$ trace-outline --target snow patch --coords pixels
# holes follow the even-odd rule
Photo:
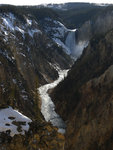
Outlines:
[[[13,83],[16,84],[17,84],[17,80],[16,79],[12,79]]]
[[[1,19],[3,19],[3,24],[8,28],[6,29],[11,29],[9,30],[14,31],[14,27],[12,23],[9,18],[5,17]]]
[[[32,24],[32,20],[27,19],[26,22],[27,20],[27,24],[31,26]]]
[[[28,33],[33,39],[34,33],[42,34],[42,32],[40,30],[36,29],[31,29],[33,30],[28,30]]]
[[[15,29],[16,30],[20,32],[24,35],[24,30],[23,30],[20,28],[16,26]]]
[[[49,62],[48,62],[50,66],[52,66],[56,71],[60,72],[61,70],[57,64],[53,64]]]
[[[15,14],[9,13],[8,16],[12,21],[16,19],[14,15]]]
[[[16,53],[20,55],[22,55],[24,57],[26,57],[26,55],[20,52]]]
[[[8,107],[10,108],[0,109],[0,132],[7,132],[5,131],[10,130],[10,136],[12,136],[12,137],[16,134],[20,134],[24,135],[26,130],[27,132],[29,129],[29,123],[33,121],[29,118],[25,116],[16,110],[15,111],[12,107]],[[16,129],[18,129],[18,126],[15,124],[18,123],[20,123],[21,130],[20,132]],[[14,123],[15,121],[16,123]]]
[[[4,33],[7,37],[8,34],[7,31],[4,31]]]
[[[21,95],[21,96],[25,101],[28,100],[28,96],[26,95]]]
[[[13,60],[11,56],[9,55],[7,50],[4,50],[0,49],[0,54],[1,54],[5,57],[10,61],[13,63]]]

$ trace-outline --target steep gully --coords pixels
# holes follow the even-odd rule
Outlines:
[[[41,111],[46,121],[50,121],[51,122],[53,126],[57,127],[59,132],[61,133],[65,133],[65,130],[66,126],[64,122],[60,116],[55,112],[55,106],[53,102],[48,93],[48,90],[53,88],[57,86],[59,82],[60,82],[67,76],[68,70],[59,70],[61,69],[57,67],[56,70],[58,71],[59,77],[59,78],[52,83],[44,85],[38,88],[42,103],[41,107]],[[67,37],[65,41],[65,45],[67,46],[70,51],[70,53],[75,59],[75,60],[81,55],[83,50],[86,45],[86,44],[82,43],[79,45],[76,44],[75,33],[76,33],[76,29],[72,30],[69,30]]]

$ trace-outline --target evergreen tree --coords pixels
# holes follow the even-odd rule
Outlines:
[[[36,77],[35,80],[34,93],[33,91],[34,97],[34,108],[36,121],[40,121],[39,122],[41,121],[41,116],[39,115],[41,115],[39,107],[39,100],[38,87],[39,87],[38,84],[38,77]]]

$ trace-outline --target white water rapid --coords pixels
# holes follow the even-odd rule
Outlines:
[[[46,121],[50,121],[54,127],[55,126],[58,127],[58,131],[61,133],[65,133],[65,126],[66,128],[64,121],[60,117],[55,111],[55,106],[50,97],[48,93],[48,90],[53,88],[60,82],[64,79],[65,76],[66,78],[68,70],[61,70],[57,73],[59,73],[59,78],[52,83],[44,85],[39,88],[39,93],[42,101],[41,110],[42,113]]]

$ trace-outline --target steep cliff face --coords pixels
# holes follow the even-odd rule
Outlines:
[[[100,34],[100,35],[104,34],[108,31],[110,31],[113,27],[113,17],[112,6],[108,7],[107,7],[95,15],[90,19],[88,20],[83,24],[82,25],[78,30],[78,41],[81,40],[87,40],[85,39],[89,40],[95,35]]]
[[[56,22],[56,26],[58,26],[57,31],[56,33],[56,28],[53,28],[52,37],[56,42],[57,44],[61,46],[70,54],[69,49],[72,48],[71,55],[75,57],[75,59],[79,57],[82,54],[83,50],[88,44],[92,37],[98,34],[99,35],[103,35],[108,31],[110,31],[113,27],[113,14],[112,9],[113,11],[113,6],[111,5],[107,5],[101,6],[92,4],[82,3],[66,3],[68,4],[56,5],[48,5],[48,7],[50,7],[54,10],[55,10],[58,15],[59,13],[59,15],[67,26],[69,25],[70,28],[76,28],[76,31],[67,29],[63,24],[63,27],[60,23]],[[74,36],[74,32],[70,32],[72,31],[75,31],[75,38],[74,42],[71,38]],[[51,32],[52,30],[52,25],[50,30]],[[59,37],[59,35],[63,35]],[[65,40],[65,44],[64,42]]]
[[[105,32],[112,28],[112,12],[111,10],[102,15],[100,14],[92,20],[85,23],[78,31],[69,29],[62,24],[62,20],[55,12],[48,8],[27,7],[0,6],[0,121],[2,122],[0,125],[0,149],[13,150],[25,150],[64,150],[62,149],[70,150],[97,149],[101,149],[105,150],[107,146],[111,149],[112,145],[112,88],[113,50],[113,30],[104,35]],[[47,83],[50,83],[58,78],[58,68],[63,69],[69,69],[73,63],[72,56],[74,56],[74,60],[82,55],[75,63],[70,71],[67,78],[52,91],[52,97],[55,101],[56,109],[67,123],[66,144],[65,143],[65,139],[63,135],[59,133],[58,129],[54,127],[49,123],[45,122],[40,110],[41,104],[40,98],[44,94],[48,96],[46,91],[51,84],[48,84],[39,98],[38,87]],[[55,112],[53,105],[53,101],[48,105],[51,110],[46,113],[44,108],[43,112],[47,115],[52,115],[45,119],[49,120],[55,124],[59,123],[55,120],[62,119]],[[91,42],[82,54],[83,49],[91,38]],[[59,124],[60,128],[64,127],[64,121],[63,124]],[[99,35],[92,38],[96,33],[99,33]],[[101,24],[103,24],[103,26],[100,31]],[[91,138],[94,133],[94,139]],[[46,96],[46,100],[50,99]],[[106,124],[109,120],[110,124]],[[105,16],[105,21],[102,17]],[[86,39],[85,36],[87,32]]]
[[[77,102],[76,97],[78,96],[77,100],[79,98],[79,94],[78,90],[81,86],[83,84],[89,80],[102,74],[113,62],[112,55],[113,57],[113,50],[112,52],[113,43],[112,41],[113,31],[110,31],[109,33],[102,37],[103,36],[97,36],[94,38],[92,40],[88,46],[84,51],[82,55],[75,63],[72,67],[72,68],[69,72],[67,78],[60,84],[56,87],[55,92],[52,92],[56,95],[52,96],[57,100],[57,102],[63,101],[65,103],[61,103],[63,109],[64,106],[65,110],[69,110],[70,108],[71,100],[74,108],[74,104],[76,105]],[[60,95],[58,94],[60,91]],[[64,115],[66,116],[65,112]],[[62,109],[61,109],[62,111],[64,110]],[[67,88],[64,88],[65,87]]]
[[[50,124],[46,123],[41,113],[40,108],[41,103],[38,92],[38,87],[41,85],[52,82],[54,80],[58,78],[58,73],[56,67],[63,69],[69,68],[73,62],[69,55],[66,54],[61,47],[60,47],[52,40],[50,38],[41,27],[40,20],[39,18],[35,16],[29,8],[24,10],[23,8],[11,6],[0,6],[0,118],[1,122],[0,127],[0,149],[13,149],[11,150],[19,149],[32,149],[36,150],[38,149],[42,150],[63,149],[64,145],[64,136],[58,132],[57,128],[54,127]],[[38,10],[38,8],[34,8],[33,10]],[[18,115],[16,114],[18,109]],[[42,14],[45,16],[43,11]],[[27,117],[29,121],[26,120]]]
[[[112,150],[113,146],[112,140],[113,138],[112,131],[113,133],[113,126],[112,128],[113,120],[113,92],[113,65],[112,65],[100,76],[89,81],[83,85],[80,89],[81,98],[78,104],[70,116],[69,119],[67,127],[67,131],[66,140],[67,140],[65,148],[67,150],[80,150],[85,149],[83,150],[88,150],[92,149],[93,150],[97,149],[102,150],[108,149]]]
[[[112,81],[113,71],[112,73],[113,65],[112,67],[113,61],[113,41],[112,43],[113,36],[113,32],[112,30],[103,36],[97,36],[92,39],[88,47],[84,51],[81,57],[73,66],[68,75],[66,79],[55,88],[52,93],[52,97],[55,101],[56,109],[61,116],[66,120],[67,124],[66,142],[65,149],[69,150],[88,149],[86,150],[93,149],[101,149],[103,150],[108,148],[112,150],[112,129],[113,131],[112,124],[112,86]]]
[[[59,68],[64,69],[69,68],[73,62],[69,56],[63,51],[61,47],[58,47],[56,43],[50,39],[42,29],[40,23],[37,19],[33,14],[27,14],[26,11],[21,12],[20,8],[11,6],[1,6],[0,21],[0,77],[0,92],[1,90],[0,97],[1,105],[5,104],[9,105],[11,104],[16,107],[30,114],[34,113],[31,106],[34,106],[33,94],[35,90],[38,86],[42,84],[51,82],[56,79],[57,79],[58,75],[57,71],[54,66],[58,66]],[[29,110],[24,109],[28,105]],[[30,13],[31,9],[29,12]]]
[[[1,38],[4,42],[4,45],[10,46],[9,47],[13,56],[16,61],[17,66],[19,70],[24,77],[29,83],[29,85],[33,85],[33,83],[30,83],[35,79],[35,75],[36,73],[39,77],[39,81],[42,85],[45,81],[45,83],[50,82],[58,77],[56,70],[49,64],[55,64],[59,65],[59,67],[63,68],[68,67],[72,63],[69,57],[64,53],[63,53],[62,49],[57,47],[57,46],[53,41],[49,39],[40,27],[39,21],[36,19],[31,15],[30,14],[25,16],[21,14],[17,13],[23,18],[23,20],[19,18],[16,14],[12,13],[14,10],[12,12],[10,11],[6,13],[5,12],[1,13],[1,18],[0,16],[1,23],[0,27],[1,31]],[[30,76],[33,76],[32,80],[31,80]],[[26,67],[26,63],[27,65],[27,70]],[[68,61],[69,63],[66,62]],[[28,74],[29,71],[29,76]],[[49,73],[52,72],[51,74]]]
[[[58,47],[61,47],[66,54],[70,56],[73,60],[75,60],[82,54],[84,47],[86,47],[88,45],[88,41],[90,40],[84,39],[85,40],[80,40],[78,43],[77,38],[77,33],[78,33],[76,29],[69,29],[63,24],[58,20],[54,20],[50,18],[44,18],[46,19],[42,19],[41,22],[43,29],[45,32],[50,38],[50,39],[58,45]]]

